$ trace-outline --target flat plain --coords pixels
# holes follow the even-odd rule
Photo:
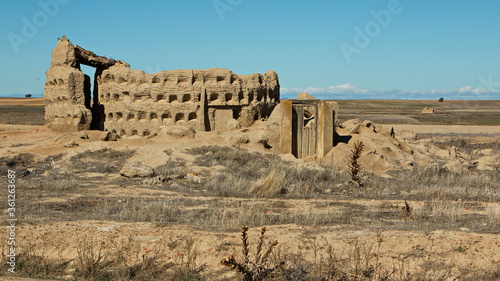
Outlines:
[[[159,134],[150,138],[130,137],[115,141],[102,141],[103,132],[93,131],[60,134],[43,127],[43,99],[0,99],[1,173],[16,171],[17,186],[18,246],[18,276],[33,278],[83,280],[237,280],[246,274],[257,280],[500,280],[500,101],[445,101],[339,100],[338,133],[343,136],[351,134],[352,140],[337,144],[330,160],[294,159],[288,155],[274,155],[272,148],[263,146],[258,134],[265,122],[258,121],[251,129],[226,132],[198,132],[192,137]],[[361,158],[361,178],[364,185],[353,185],[347,167],[355,140],[364,140],[366,147]],[[121,175],[123,168],[137,161],[153,169],[153,174],[146,177],[128,177]],[[350,130],[353,118],[358,118],[370,127],[358,131]],[[395,138],[384,136],[382,127],[395,130]],[[425,106],[435,108],[438,112],[431,114],[420,113]],[[0,241],[6,241],[9,234],[4,227],[0,233]],[[7,200],[1,200],[0,208],[7,210]],[[233,255],[233,268],[223,265],[222,260],[230,263]],[[8,251],[7,243],[2,244],[4,257]],[[246,247],[242,233],[248,235]],[[8,198],[4,188],[0,196]]]

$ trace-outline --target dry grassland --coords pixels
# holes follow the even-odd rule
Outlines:
[[[102,142],[89,131],[89,139],[81,139],[75,134],[57,135],[45,129],[13,131],[6,125],[0,133],[0,173],[5,176],[8,170],[15,170],[18,188],[17,207],[18,222],[17,276],[56,280],[396,280],[500,280],[500,169],[481,171],[472,166],[465,172],[452,172],[440,164],[388,171],[384,175],[372,173],[361,165],[356,174],[364,184],[352,184],[352,172],[339,171],[332,166],[285,159],[265,149],[224,144],[222,134],[206,133],[203,145],[198,139],[126,139],[115,142]],[[465,132],[432,131],[422,126],[417,133],[418,138],[431,138],[429,142],[444,149],[451,147],[472,157],[481,157],[480,151],[498,155],[500,151],[497,131]],[[385,106],[364,102],[340,101],[341,119],[356,113],[357,108],[374,107],[365,115],[382,116],[407,107],[409,112],[429,105],[424,101],[412,102],[388,101]],[[126,178],[118,172],[133,159],[151,159],[155,176],[147,178]],[[487,105],[479,101],[476,112],[489,112]],[[4,227],[0,233],[0,241],[7,241],[8,233]],[[4,267],[0,272],[1,280],[11,277]],[[7,254],[7,243],[1,243],[3,256]],[[7,200],[1,200],[0,209],[7,209]],[[2,188],[1,198],[7,198],[6,190]],[[423,118],[420,123],[438,121]],[[449,101],[450,108],[461,103]],[[63,147],[72,140],[76,146]],[[480,123],[484,116],[475,112]],[[461,120],[464,108],[455,120]],[[404,117],[419,119],[410,114]]]

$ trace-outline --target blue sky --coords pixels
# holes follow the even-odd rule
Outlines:
[[[0,12],[1,55],[0,72],[0,96],[32,94],[39,95],[44,91],[45,71],[49,68],[51,50],[56,46],[58,36],[66,35],[73,43],[102,55],[126,61],[135,69],[143,70],[149,73],[161,70],[221,67],[229,69],[239,74],[262,73],[270,69],[277,71],[280,79],[282,97],[293,97],[302,90],[322,98],[338,99],[354,98],[401,99],[500,99],[500,0],[473,1],[407,0],[374,0],[370,1],[334,0],[301,1],[295,0],[199,0],[171,1],[114,1],[41,0],[37,1],[2,1]]]

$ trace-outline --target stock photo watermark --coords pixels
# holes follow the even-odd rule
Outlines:
[[[244,0],[216,0],[212,2],[212,4],[221,22],[225,20],[224,14],[228,12],[233,12],[237,6],[241,5],[242,4]]]
[[[150,66],[152,65],[147,65],[145,68],[145,72],[149,74],[155,73],[160,71],[165,70],[161,68],[160,64],[156,64],[153,69],[153,67]]]
[[[365,24],[363,29],[355,25],[354,30],[355,34],[353,39],[353,43],[341,42],[339,46],[348,64],[351,63],[353,54],[360,54],[364,48],[369,46],[373,38],[377,37],[381,33],[382,29],[387,27],[391,22],[394,14],[395,15],[399,14],[404,10],[399,0],[391,0],[387,3],[387,7],[377,12],[373,10],[369,11],[373,19]]]
[[[46,26],[49,22],[50,18],[53,18],[59,13],[61,5],[65,5],[72,0],[42,0],[38,2],[38,6],[41,8],[30,17],[22,17],[21,20],[22,24],[20,32],[9,32],[7,36],[13,50],[16,54],[20,51],[19,47],[23,44],[28,44],[30,39],[33,39],[38,33],[40,29]]]
[[[10,272],[15,273],[16,265],[16,249],[17,245],[16,238],[16,224],[17,220],[16,215],[16,175],[15,171],[9,170],[7,172],[7,188],[8,192],[7,205],[8,205],[7,212],[8,219],[7,217],[8,238],[7,245],[8,245],[7,264],[9,266],[7,270]]]
[[[478,88],[484,88],[490,91],[499,90],[500,90],[500,80],[499,82],[493,81],[493,75],[491,74],[489,74],[487,78],[486,78],[482,76],[478,76],[478,81],[479,79],[480,85],[479,84]]]

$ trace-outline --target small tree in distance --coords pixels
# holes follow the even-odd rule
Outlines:
[[[30,94],[26,94],[25,97],[27,98],[31,98],[33,96]]]
[[[444,98],[442,96],[439,100],[439,102],[444,102]]]

